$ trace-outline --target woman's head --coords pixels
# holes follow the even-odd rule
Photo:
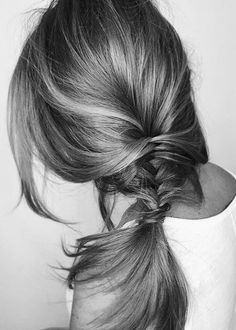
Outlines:
[[[37,156],[47,168],[69,182],[79,182],[94,181],[99,191],[100,208],[108,229],[112,230],[114,226],[110,218],[111,211],[106,204],[106,197],[110,194],[120,193],[137,198],[147,208],[140,220],[144,224],[156,222],[163,219],[172,202],[178,199],[202,200],[203,196],[196,169],[198,165],[208,162],[208,155],[205,140],[196,114],[191,83],[191,72],[185,50],[175,29],[163,16],[150,0],[58,0],[53,2],[42,14],[23,47],[12,78],[9,93],[10,115],[9,119],[10,137],[22,184],[22,192],[30,206],[39,214],[54,218],[40,200],[33,180],[32,167],[33,156]],[[170,290],[181,295],[181,287],[176,262],[166,255],[169,261],[161,264],[164,270],[158,276],[170,275],[168,281],[173,280]],[[184,292],[179,301],[180,308],[174,312],[174,316],[183,319],[186,311]],[[150,227],[144,234],[153,236],[153,230],[170,250],[162,229]],[[183,195],[182,188],[188,180],[192,184],[195,195]],[[116,239],[125,246],[124,240],[129,238],[124,235]],[[171,270],[176,272],[176,278],[171,277]],[[163,258],[157,252],[157,259]],[[112,256],[109,251],[108,259]],[[154,290],[152,295],[158,292]]]
[[[102,0],[96,1],[52,1],[50,6],[41,16],[38,22],[26,41],[16,67],[11,83],[9,100],[11,109],[10,123],[12,144],[14,148],[24,190],[31,195],[34,189],[29,173],[33,155],[35,151],[47,168],[54,172],[64,179],[73,182],[83,182],[112,176],[112,180],[122,177],[127,183],[142,173],[142,164],[152,158],[156,168],[160,171],[167,167],[184,177],[188,170],[196,165],[207,161],[206,147],[193,102],[191,84],[191,73],[184,48],[175,30],[150,1],[114,1]],[[122,184],[116,187],[123,192]]]

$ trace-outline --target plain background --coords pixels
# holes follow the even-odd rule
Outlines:
[[[25,11],[38,7],[44,6],[48,1],[18,0],[0,1],[0,36],[1,44],[0,61],[1,65],[0,78],[0,190],[0,301],[0,329],[9,330],[37,330],[51,326],[67,326],[69,319],[65,304],[65,284],[50,266],[61,264],[69,266],[72,261],[64,256],[60,246],[61,238],[72,244],[77,234],[64,225],[37,216],[28,208],[24,202],[14,211],[19,194],[19,182],[8,142],[6,128],[6,103],[8,83],[29,25]],[[194,86],[196,98],[196,105],[205,130],[210,152],[210,161],[222,166],[236,174],[236,153],[235,149],[236,139],[235,127],[236,123],[236,88],[235,84],[236,68],[236,40],[235,36],[236,26],[235,14],[236,10],[236,2],[232,0],[161,0],[161,8],[177,29],[186,47],[194,74]],[[91,233],[101,225],[101,219],[93,190],[92,184],[74,185],[58,182],[50,186],[48,196],[49,204],[56,213],[69,220],[82,222],[77,227],[83,235]]]

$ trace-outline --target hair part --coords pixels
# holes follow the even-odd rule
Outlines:
[[[99,193],[99,206],[108,232],[78,238],[76,253],[65,252],[76,259],[68,275],[68,285],[108,278],[116,284],[114,288],[120,292],[119,297],[99,321],[95,321],[91,329],[133,329],[142,330],[152,324],[155,329],[182,330],[186,321],[188,305],[188,287],[185,277],[167,240],[163,224],[166,213],[174,202],[201,203],[204,198],[197,171],[198,166],[208,161],[208,153],[205,139],[195,109],[190,70],[186,52],[176,31],[151,1],[141,0],[60,0],[52,2],[42,13],[36,25],[25,41],[11,80],[8,99],[9,117],[9,137],[21,181],[22,193],[28,204],[37,214],[55,220],[61,220],[50,212],[38,192],[33,175],[33,160],[35,156],[44,164],[46,171],[51,171],[64,180],[76,183],[94,181]],[[117,227],[112,223],[112,210],[109,201],[119,193],[136,199]],[[130,220],[137,220],[137,227],[120,229],[121,224]],[[186,182],[191,184],[189,194],[183,193]],[[132,315],[132,302],[138,302],[136,312]]]

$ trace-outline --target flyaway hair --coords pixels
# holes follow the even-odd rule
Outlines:
[[[160,12],[157,5],[146,0],[55,0],[43,11],[24,44],[10,83],[8,103],[9,111],[9,136],[21,181],[22,193],[28,204],[37,214],[55,220],[59,220],[48,209],[38,193],[33,174],[33,160],[36,156],[44,165],[46,170],[51,171],[64,180],[76,183],[93,181],[99,193],[99,204],[104,223],[104,232],[77,239],[76,253],[65,252],[75,260],[68,276],[68,283],[71,287],[85,283],[102,283],[107,279],[111,284],[106,290],[117,293],[117,299],[100,317],[83,329],[112,330],[143,330],[148,328],[160,330],[184,330],[188,309],[188,285],[182,270],[167,240],[163,221],[173,202],[179,201],[199,205],[204,199],[198,175],[198,165],[208,162],[208,153],[205,139],[196,112],[191,81],[191,73],[186,52],[175,29]],[[135,198],[136,202],[125,212],[118,227],[113,224],[111,201],[115,202],[117,194]],[[130,220],[136,220],[137,226],[121,229],[121,225]],[[184,189],[188,183],[191,187],[187,194]]]

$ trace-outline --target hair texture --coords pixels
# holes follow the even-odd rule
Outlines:
[[[44,164],[46,171],[51,171],[66,181],[77,183],[93,181],[98,189],[100,210],[105,223],[103,232],[77,239],[76,253],[65,252],[76,260],[69,270],[68,285],[73,288],[74,283],[86,283],[108,279],[113,283],[107,290],[119,292],[114,304],[99,319],[94,320],[86,329],[112,330],[116,329],[143,330],[150,326],[159,330],[184,330],[188,309],[188,284],[179,264],[167,240],[163,222],[174,201],[199,205],[204,199],[197,168],[208,161],[208,153],[205,140],[196,111],[191,81],[191,73],[185,49],[176,31],[150,0],[58,0],[51,3],[40,15],[39,19],[24,43],[10,83],[8,103],[9,109],[9,137],[21,181],[21,195],[38,215],[58,220],[49,210],[38,193],[33,174],[33,160],[35,156]],[[125,213],[117,227],[112,222],[112,207],[110,201],[114,203],[119,193],[136,200]],[[120,228],[123,223],[134,219],[137,225],[129,228]],[[192,187],[186,192],[185,188]]]

